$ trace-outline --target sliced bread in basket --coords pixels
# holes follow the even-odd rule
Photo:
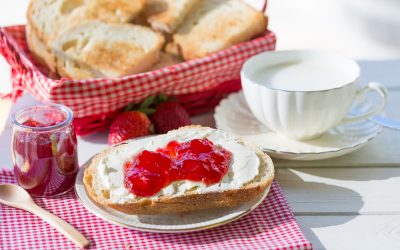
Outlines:
[[[141,72],[148,70],[159,60],[160,52],[164,43],[164,38],[163,36],[147,27],[129,24],[109,24],[96,21],[88,21],[88,22],[77,25],[63,33],[53,42],[52,48],[57,58],[57,70],[60,75],[75,79],[93,78],[102,77],[116,78]]]
[[[203,57],[211,53],[222,50],[241,42],[249,40],[253,37],[264,32],[267,26],[267,19],[263,13],[257,11],[240,0],[201,0],[196,6],[173,36],[173,42],[175,46],[167,46],[170,48],[178,48],[183,57],[187,60]]]
[[[274,167],[271,159],[257,147],[245,143],[238,137],[216,129],[197,126],[188,126],[170,132],[164,135],[136,140],[110,148],[99,154],[93,159],[90,165],[84,172],[84,185],[91,199],[98,204],[112,208],[128,214],[150,214],[179,213],[214,208],[233,207],[252,200],[262,195],[271,184],[274,177]],[[155,151],[159,146],[163,147],[173,140],[181,142],[205,138],[231,152],[232,158],[227,171],[220,182],[210,185],[206,185],[202,182],[197,182],[182,180],[170,183],[153,196],[137,196],[130,192],[124,184],[124,167],[126,163],[133,160],[141,152],[146,149]]]

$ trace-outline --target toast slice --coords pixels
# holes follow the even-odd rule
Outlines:
[[[233,207],[252,200],[262,194],[272,183],[274,176],[274,168],[271,158],[256,147],[243,142],[240,138],[219,130],[197,126],[187,126],[156,137],[140,139],[108,149],[95,157],[84,173],[84,184],[87,192],[91,199],[98,204],[109,207],[128,214],[150,214],[179,213],[214,208]],[[139,197],[132,194],[123,185],[123,166],[125,162],[131,160],[138,153],[144,149],[155,150],[159,145],[163,146],[171,140],[185,141],[195,138],[206,138],[230,151],[233,157],[228,171],[220,183],[207,186],[201,182],[178,181],[172,183],[153,196],[149,197]]]
[[[90,20],[100,20],[104,22],[121,23],[128,22],[138,15],[145,5],[145,0],[31,0],[27,13],[28,22],[31,28],[44,43],[48,45],[50,44],[52,40],[65,30],[80,23]]]
[[[47,66],[50,71],[52,75],[55,75],[56,69],[56,59],[51,50],[37,35],[34,30],[33,31],[29,24],[27,24],[25,29],[26,33],[26,39],[28,47],[32,55],[40,64],[45,65]]]
[[[250,39],[255,36],[265,31],[267,26],[267,19],[262,13],[255,10],[241,0],[201,0],[196,6],[192,12],[188,16],[185,21],[177,30],[173,37],[173,42],[178,48],[183,57],[187,60],[203,57],[211,53],[225,49],[231,46]]]
[[[57,72],[59,76],[64,77],[71,79],[78,80],[88,79],[103,78],[106,76],[100,72],[93,69],[89,66],[81,62],[71,59],[67,59],[59,57],[56,60],[56,66]]]
[[[148,0],[89,0],[87,4],[88,5],[87,9],[85,13],[86,14],[85,19],[88,20],[100,20],[104,22],[123,23],[130,22],[140,14],[143,10],[147,1]]]
[[[153,29],[162,32],[169,33],[173,33],[177,28],[184,20],[187,16],[193,9],[200,0],[149,0],[146,7],[148,14],[148,21]]]
[[[184,61],[180,58],[174,55],[168,53],[162,52],[160,53],[160,57],[159,61],[149,70],[155,70],[174,65],[178,64]]]
[[[160,51],[164,43],[164,37],[147,27],[129,24],[116,24],[104,23],[97,21],[89,21],[73,27],[62,34],[53,42],[52,49],[56,55],[57,59],[57,70],[60,75],[74,79],[79,79],[105,77],[115,78],[138,73],[143,72],[149,69],[158,61],[159,57]]]

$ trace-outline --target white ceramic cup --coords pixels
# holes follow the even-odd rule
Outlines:
[[[363,88],[357,88],[357,81],[360,75],[360,68],[356,62],[336,54],[321,51],[303,50],[296,50],[292,51],[281,51],[265,52],[252,57],[243,66],[241,73],[242,86],[245,98],[252,112],[259,121],[275,132],[297,140],[307,140],[317,137],[330,128],[344,124],[359,121],[381,112],[385,107],[387,96],[387,89],[380,83],[371,83]],[[376,91],[381,98],[378,104],[371,102],[372,107],[368,112],[351,117],[346,117],[353,102],[364,99],[368,91]],[[279,67],[280,71],[271,71],[272,67]],[[309,65],[306,67],[301,69],[301,65]],[[297,68],[289,68],[294,64]],[[309,84],[308,79],[314,83]],[[270,71],[272,75],[268,75]]]

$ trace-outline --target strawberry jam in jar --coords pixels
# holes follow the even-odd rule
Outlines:
[[[71,189],[74,183],[78,169],[77,152],[77,139],[72,124],[73,115],[71,110],[65,106],[52,104],[29,107],[19,111],[12,116],[13,131],[12,146],[12,150],[14,166],[14,171],[18,184],[32,194],[38,196],[50,196],[64,193]]]

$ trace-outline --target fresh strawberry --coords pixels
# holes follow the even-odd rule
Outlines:
[[[176,129],[183,126],[190,125],[191,123],[188,112],[177,102],[164,102],[157,107],[155,112],[152,116],[152,120],[154,124],[157,133],[166,133],[171,130]]]
[[[137,137],[144,136],[151,134],[151,122],[147,116],[147,115],[141,112],[135,111],[127,111],[129,112],[124,112],[118,116],[116,118],[111,125],[108,137],[108,143],[112,145],[123,141],[129,139]]]

